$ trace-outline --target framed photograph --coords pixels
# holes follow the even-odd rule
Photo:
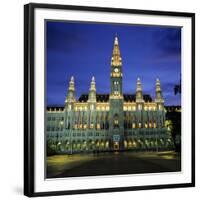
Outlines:
[[[195,101],[194,95],[195,51],[195,13],[153,11],[113,8],[41,4],[29,4],[24,6],[24,152],[24,194],[28,196],[35,196],[58,195],[152,189],[184,187],[190,187],[195,185]]]

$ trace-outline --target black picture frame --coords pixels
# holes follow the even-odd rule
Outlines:
[[[94,7],[80,6],[66,5],[44,4],[38,4],[32,3],[24,6],[24,195],[31,197],[41,196],[64,195],[81,194],[88,193],[111,192],[142,190],[155,189],[170,188],[191,187],[195,187],[195,13],[175,12],[157,11],[129,9],[116,8]],[[34,187],[34,131],[34,111],[35,107],[34,102],[34,27],[34,10],[37,8],[68,10],[93,11],[113,13],[141,14],[145,14],[159,16],[172,16],[187,17],[191,18],[192,22],[191,32],[192,34],[192,53],[191,51],[192,59],[191,67],[192,73],[192,106],[191,110],[192,114],[192,128],[191,132],[192,142],[192,158],[191,162],[192,174],[192,179],[191,183],[174,184],[164,185],[149,185],[128,187],[106,188],[97,189],[75,190],[68,191],[40,192],[35,192]]]

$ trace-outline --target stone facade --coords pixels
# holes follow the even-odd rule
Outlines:
[[[144,150],[158,150],[169,149],[173,147],[173,144],[169,132],[165,126],[165,110],[161,87],[159,79],[156,80],[155,87],[155,98],[153,101],[150,95],[143,94],[141,81],[138,77],[137,81],[136,94],[123,94],[122,87],[123,82],[122,63],[122,59],[120,53],[118,38],[115,36],[113,52],[111,60],[110,81],[110,94],[96,94],[96,86],[95,79],[93,76],[89,90],[89,94],[82,94],[77,101],[75,95],[75,84],[74,77],[71,77],[64,107],[48,107],[46,113],[46,120],[47,142],[50,147],[55,149],[57,152],[70,153],[83,152],[106,151],[135,150],[139,151]]]

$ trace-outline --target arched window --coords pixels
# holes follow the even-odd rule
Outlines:
[[[114,128],[119,128],[119,118],[118,114],[115,114],[114,117],[114,122],[113,125],[114,123]]]

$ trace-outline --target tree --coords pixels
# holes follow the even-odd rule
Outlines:
[[[180,94],[181,94],[181,77],[180,80],[179,84],[176,84],[174,87],[174,93],[175,95]]]

